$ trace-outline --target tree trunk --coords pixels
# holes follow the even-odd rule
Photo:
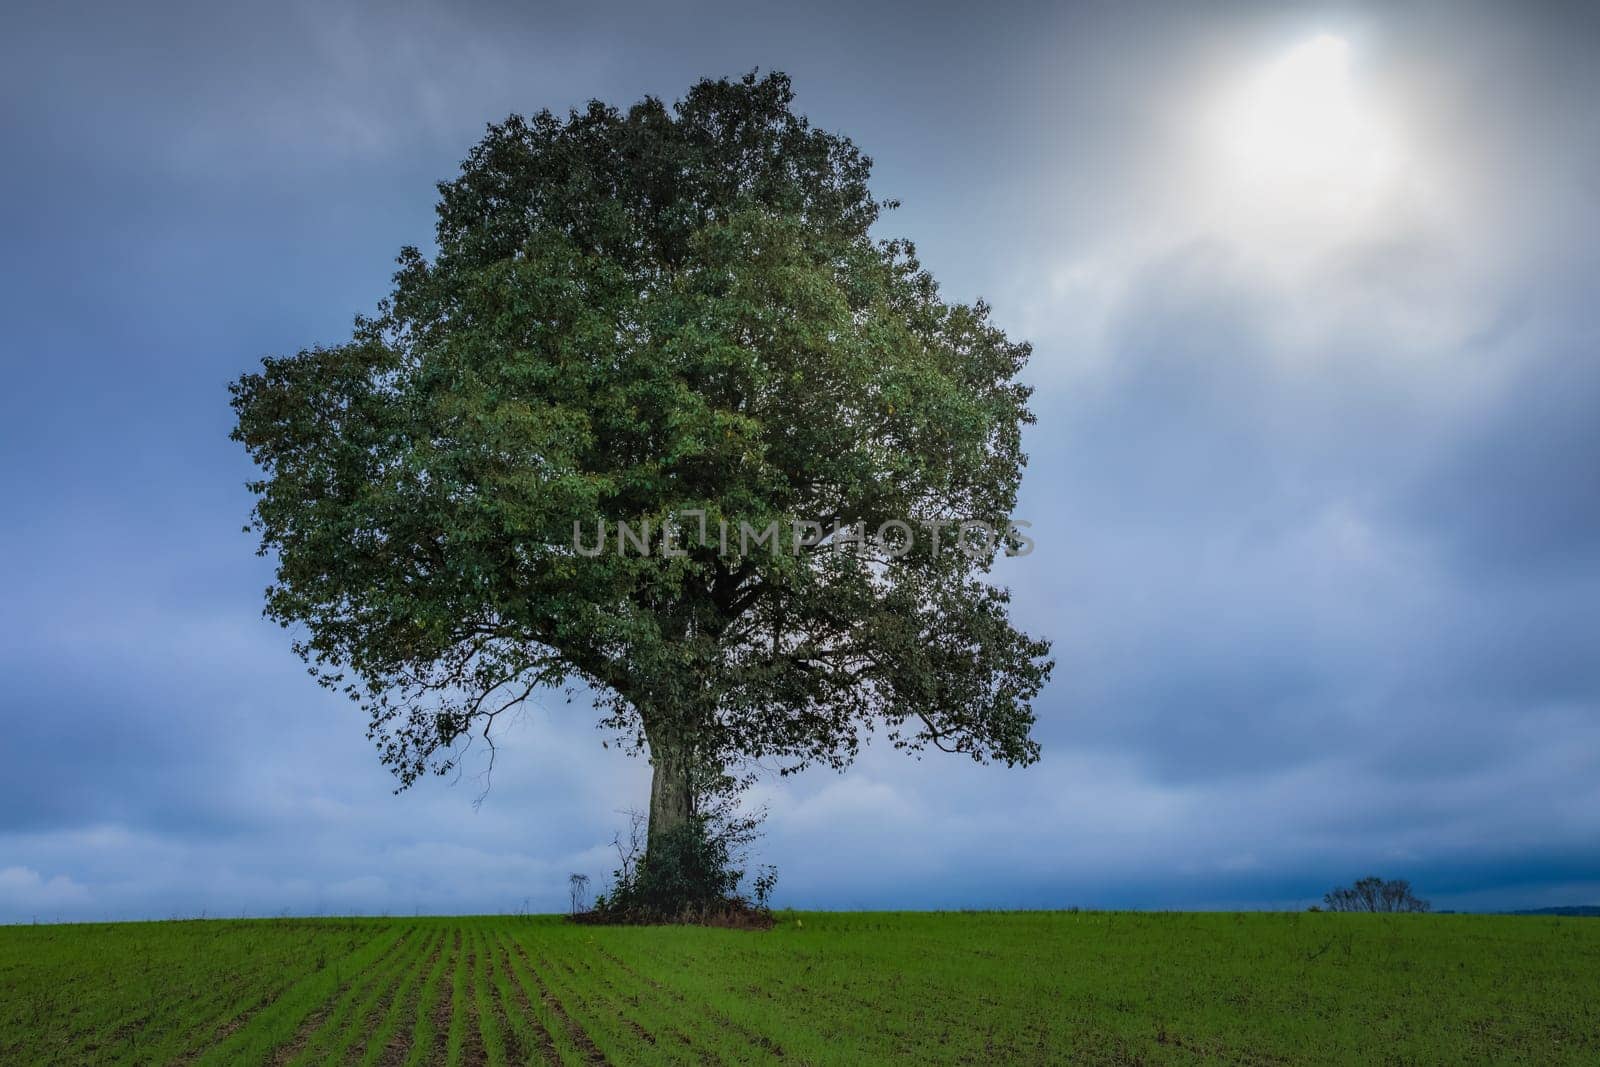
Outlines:
[[[650,756],[653,770],[647,836],[646,856],[657,852],[659,843],[668,834],[690,821],[694,806],[693,787],[691,777],[691,749],[664,730],[649,734]]]

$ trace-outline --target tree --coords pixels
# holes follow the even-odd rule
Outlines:
[[[571,908],[571,914],[576,915],[586,907],[588,885],[591,883],[588,875],[580,873],[571,873],[569,877],[569,893]]]
[[[874,728],[902,749],[936,748],[1020,766],[1037,759],[1032,701],[1051,670],[1047,646],[1010,625],[1007,592],[983,580],[995,557],[1027,541],[1008,524],[1025,458],[1019,443],[1029,390],[1015,380],[1031,351],[991,324],[987,306],[946,303],[908,242],[868,235],[886,207],[868,192],[870,161],[849,141],[794,115],[786,76],[700,81],[673,109],[650,97],[623,112],[596,101],[562,119],[548,112],[494,124],[439,193],[436,255],[403,248],[391,295],[343,343],[270,358],[231,385],[237,438],[260,467],[252,527],[278,563],[265,614],[301,631],[294,646],[321,682],[363,704],[382,758],[404,789],[429,771],[448,773],[476,736],[490,745],[498,720],[546,687],[592,695],[608,728],[653,765],[646,855],[743,761],[845,767]]]
[[[1324,901],[1328,911],[1357,912],[1427,912],[1431,904],[1414,896],[1409,881],[1401,879],[1387,881],[1375,876],[1368,876],[1357,881],[1350,887],[1338,887],[1325,894]]]

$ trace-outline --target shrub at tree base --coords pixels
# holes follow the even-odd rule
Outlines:
[[[738,893],[745,871],[735,866],[734,844],[725,833],[718,833],[707,817],[697,816],[654,841],[647,855],[635,862],[624,852],[610,892],[598,895],[592,910],[574,915],[573,921],[591,924],[644,924],[681,923],[742,928],[769,928],[774,924],[768,902],[776,878],[770,867],[755,879],[754,902]]]

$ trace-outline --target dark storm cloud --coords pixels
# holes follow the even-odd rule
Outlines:
[[[1404,500],[1407,518],[1420,526],[1441,529],[1463,574],[1557,583],[1593,574],[1600,557],[1600,388],[1600,327],[1587,324],[1591,309],[1574,309],[1574,336],[1557,338],[1507,385],[1504,397],[1481,419],[1468,428],[1457,445]]]
[[[399,245],[427,241],[433,192],[488,122],[512,112],[680,93],[698,75],[786,69],[813,119],[851,134],[877,159],[877,191],[906,201],[883,228],[912,237],[951,297],[989,297],[1003,326],[1035,341],[1036,425],[1020,514],[1036,523],[1037,553],[999,568],[1026,626],[1055,639],[1059,669],[1039,706],[1044,762],[1022,773],[871,749],[853,772],[762,784],[785,904],[832,906],[1031,905],[1296,906],[1367,870],[1410,878],[1441,903],[1479,906],[1600,900],[1600,416],[1600,333],[1590,293],[1600,196],[1593,11],[1574,6],[1385,5],[1335,12],[1278,5],[701,9],[698,13],[442,5],[238,7],[165,5],[5,16],[3,217],[13,275],[0,300],[8,327],[0,405],[4,615],[0,720],[12,769],[0,786],[0,918],[262,911],[555,908],[570,869],[604,876],[617,811],[642,796],[642,766],[601,748],[588,711],[552,702],[507,735],[487,801],[473,775],[393,797],[352,709],[315,687],[257,611],[271,569],[241,532],[250,468],[229,441],[224,384],[264,354],[337,339],[383,293]],[[1375,233],[1320,235],[1288,260],[1200,217],[1181,107],[1221,77],[1330,28],[1361,42],[1374,86],[1404,104],[1422,189]]]

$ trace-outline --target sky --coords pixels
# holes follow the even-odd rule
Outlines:
[[[822,908],[1036,907],[1301,908],[1366,873],[1406,878],[1438,907],[1472,910],[1600,902],[1600,121],[1600,9],[1542,4],[798,5],[154,4],[8,5],[0,18],[0,225],[6,262],[0,347],[0,922],[239,915],[547,911],[564,907],[568,873],[609,874],[612,836],[647,798],[648,765],[604,747],[590,707],[542,700],[505,734],[487,794],[477,764],[395,796],[354,707],[317,687],[260,606],[272,570],[247,533],[249,460],[231,440],[226,384],[266,356],[337,341],[385,294],[399,247],[430,242],[434,194],[490,122],[545,108],[678,97],[699,77],[783,69],[813,122],[851,136],[875,161],[873,191],[903,201],[877,229],[911,239],[951,300],[987,299],[1010,336],[1031,341],[1035,414],[1018,516],[1033,522],[1037,551],[998,568],[1024,629],[1053,640],[1057,669],[1037,705],[1041,762],[1018,770],[870,746],[853,768],[757,784],[769,815],[758,859],[778,866],[777,905]]]

